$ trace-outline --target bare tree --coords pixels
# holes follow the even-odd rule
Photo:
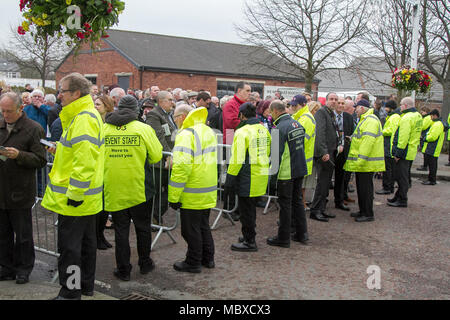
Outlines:
[[[446,120],[450,110],[450,3],[446,0],[435,0],[433,1],[425,0],[422,4],[423,10],[421,38],[424,52],[420,60],[425,65],[427,69],[443,87],[443,105],[441,111],[443,118]]]
[[[299,77],[304,77],[306,84],[305,90],[310,91],[315,76],[324,70],[335,69],[340,65],[347,56],[346,51],[367,31],[369,0],[349,0],[345,1],[329,0],[254,0],[246,2],[245,13],[247,21],[241,25],[236,26],[239,36],[245,41],[257,47],[262,48],[282,58],[291,67],[287,70],[273,60],[259,61],[253,59],[251,63],[261,65],[272,70]]]
[[[347,68],[359,74],[366,79],[374,82],[381,86],[391,87],[390,77],[395,68],[410,64],[411,59],[412,27],[412,14],[413,10],[412,5],[403,0],[384,0],[380,1],[374,1],[368,26],[368,31],[363,35],[359,52],[363,53],[363,59],[357,59]],[[397,95],[399,100],[404,96],[405,92],[399,89]],[[385,76],[380,76],[383,72]]]
[[[20,35],[11,27],[12,41],[10,41],[8,46],[3,48],[2,51],[3,56],[10,61],[19,65],[19,67],[36,70],[39,74],[42,81],[42,86],[44,87],[49,74],[54,71],[59,62],[73,49],[66,44],[67,40],[63,37],[50,37],[47,35],[42,35],[32,34],[29,32],[24,35]]]

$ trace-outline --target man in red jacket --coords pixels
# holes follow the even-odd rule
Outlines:
[[[249,83],[242,81],[237,84],[236,88],[236,92],[233,98],[227,102],[223,108],[223,143],[232,145],[234,134],[236,127],[240,124],[239,113],[239,108],[243,103],[247,102],[250,96],[251,92],[251,87]]]

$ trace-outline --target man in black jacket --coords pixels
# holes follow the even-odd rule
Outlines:
[[[343,97],[339,97],[336,109],[334,110],[339,136],[339,145],[337,149],[335,172],[334,195],[335,207],[342,210],[349,211],[349,208],[343,203],[346,198],[346,193],[348,186],[349,179],[345,179],[346,175],[343,167],[347,159],[350,147],[350,140],[355,128],[352,116],[346,112],[344,112],[345,104],[345,100]]]
[[[35,257],[32,230],[32,218],[31,209],[35,201],[36,191],[36,169],[46,166],[46,152],[39,140],[44,138],[44,130],[38,123],[28,118],[24,112],[19,96],[15,93],[4,93],[0,98],[0,108],[4,119],[0,121],[0,260],[0,281],[16,279],[16,284],[23,284],[28,282],[28,278],[34,266]]]
[[[310,211],[310,218],[320,221],[328,222],[328,218],[334,218],[335,214],[325,213],[327,199],[328,195],[335,163],[335,156],[338,144],[338,131],[336,125],[335,116],[333,110],[337,107],[338,97],[336,93],[330,92],[326,98],[326,105],[319,109],[314,116],[316,121],[316,135],[314,155],[314,164],[317,169],[317,183]]]

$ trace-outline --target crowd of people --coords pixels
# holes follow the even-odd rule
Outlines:
[[[93,295],[97,249],[112,248],[103,234],[109,215],[112,219],[115,233],[116,278],[129,282],[131,273],[129,234],[132,221],[136,232],[139,266],[141,274],[148,274],[156,267],[151,257],[152,223],[160,224],[169,207],[180,211],[182,235],[188,246],[185,259],[174,263],[175,271],[198,273],[204,268],[215,268],[215,247],[209,224],[210,209],[217,207],[219,181],[218,164],[218,148],[220,143],[232,146],[224,186],[224,201],[233,208],[236,195],[238,200],[237,209],[232,218],[241,222],[242,234],[231,246],[231,250],[245,252],[257,251],[256,234],[256,207],[265,205],[262,197],[268,193],[277,195],[280,208],[277,234],[267,238],[267,245],[289,248],[292,241],[307,245],[309,240],[306,213],[309,209],[309,218],[326,223],[336,216],[327,207],[329,190],[333,188],[335,209],[350,211],[353,175],[355,179],[359,211],[350,213],[357,223],[374,221],[373,194],[395,194],[386,205],[407,208],[411,165],[419,149],[424,155],[424,165],[421,170],[429,169],[429,176],[424,185],[436,184],[437,159],[441,152],[448,123],[440,118],[438,109],[417,111],[412,97],[404,97],[398,105],[394,95],[385,102],[371,102],[368,92],[360,92],[355,99],[329,92],[323,105],[306,92],[289,100],[283,98],[280,92],[264,99],[246,82],[238,82],[234,96],[215,97],[205,90],[161,89],[155,85],[144,91],[110,87],[102,93],[82,75],[74,73],[61,79],[57,96],[35,89],[22,93],[6,92],[0,98],[0,146],[0,280],[15,280],[19,284],[27,283],[34,264],[34,247],[32,231],[31,210],[36,195],[43,197],[42,207],[58,214],[58,267],[61,289],[56,299],[80,299],[82,295]],[[53,166],[45,186],[39,183],[36,191],[36,175],[47,162],[47,153],[54,155]],[[80,270],[81,282],[74,285],[69,281],[74,266]],[[383,189],[374,191],[374,175],[382,173]],[[315,189],[312,201],[306,202],[305,189]],[[44,148],[41,138],[54,143]],[[218,144],[218,133],[224,137]]]

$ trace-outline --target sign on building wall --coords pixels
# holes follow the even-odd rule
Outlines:
[[[276,91],[280,91],[282,96],[287,99],[291,99],[295,96],[299,94],[303,94],[305,90],[304,88],[289,87],[269,86],[264,86],[264,96],[265,100],[269,95],[273,98],[275,97],[275,93]]]

